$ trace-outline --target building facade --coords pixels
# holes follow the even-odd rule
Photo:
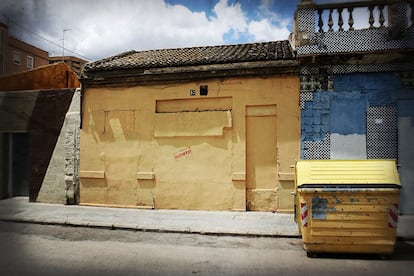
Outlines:
[[[309,1],[301,1],[295,14],[295,30],[292,36],[300,65],[301,91],[300,92],[301,124],[301,159],[395,159],[398,163],[402,187],[400,212],[404,214],[414,214],[414,207],[412,196],[414,192],[413,167],[414,148],[409,141],[414,134],[413,124],[414,120],[414,58],[414,41],[412,4],[405,1],[379,1],[320,4]]]
[[[63,62],[68,66],[70,67],[72,71],[78,75],[80,77],[83,66],[89,61],[73,56],[64,56],[66,57],[58,56],[52,56],[54,57],[49,57],[49,63],[51,64],[56,63]]]
[[[41,66],[49,64],[49,59],[48,52],[38,48],[14,37],[9,35],[7,25],[0,22],[0,50],[1,48],[0,57],[0,76],[2,76],[25,71]]]
[[[73,190],[77,188],[70,178],[73,174],[71,164],[76,156],[76,149],[67,142],[68,157],[65,156],[65,147],[60,144],[65,145],[65,134],[69,139],[71,133],[76,131],[79,126],[71,123],[72,119],[70,115],[76,115],[76,94],[75,89],[81,86],[75,74],[68,69],[63,63],[59,63],[17,74],[0,77],[0,199],[16,196],[28,196],[31,202],[36,201],[60,203],[73,202]],[[68,110],[73,112],[75,114],[68,114]]]
[[[263,43],[159,50],[125,53],[86,65],[82,81],[82,120],[80,158],[80,203],[86,205],[119,206],[141,208],[207,210],[238,210],[293,211],[293,199],[290,193],[293,189],[293,163],[299,158],[300,140],[300,116],[298,104],[299,81],[294,54],[287,41]]]

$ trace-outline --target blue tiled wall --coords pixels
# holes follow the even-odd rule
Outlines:
[[[392,105],[397,106],[399,99],[414,99],[414,91],[404,86],[398,77],[393,73],[356,73],[354,74],[347,74],[333,75],[334,87],[333,91],[326,91],[314,92],[312,101],[305,102],[304,109],[302,109],[301,117],[302,121],[301,126],[302,132],[301,136],[302,142],[302,159],[305,155],[304,141],[322,141],[327,133],[337,133],[343,135],[357,134],[366,135],[366,113],[369,106],[388,106]]]

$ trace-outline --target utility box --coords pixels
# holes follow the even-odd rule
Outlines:
[[[388,255],[393,253],[396,240],[396,231],[399,208],[400,183],[395,160],[302,160],[296,162],[295,171],[295,218],[304,243],[304,248],[309,256],[315,255],[319,253],[362,253]]]

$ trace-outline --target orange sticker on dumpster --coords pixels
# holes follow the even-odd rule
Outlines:
[[[175,153],[174,154],[174,158],[177,160],[179,160],[190,155],[191,155],[192,152],[191,147],[187,147],[187,148],[181,150]]]

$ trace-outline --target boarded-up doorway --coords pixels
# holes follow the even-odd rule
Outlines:
[[[262,105],[260,106],[247,106],[246,109],[246,209],[254,211],[275,211],[277,208],[277,185],[276,181],[277,175],[277,152],[276,109],[276,105]]]

